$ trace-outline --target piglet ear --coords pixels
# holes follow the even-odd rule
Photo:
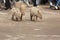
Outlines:
[[[34,6],[32,5],[27,6],[30,8]]]

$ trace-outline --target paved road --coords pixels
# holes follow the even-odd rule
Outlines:
[[[9,11],[0,11],[0,40],[60,40],[60,10],[52,10],[47,7],[49,6],[41,6],[41,8],[40,8],[43,18],[42,20],[34,21],[36,22],[30,21],[30,20],[29,16],[30,18],[29,13],[28,11],[24,17],[23,16],[23,21],[19,22],[13,21],[11,19],[11,14],[10,16]]]

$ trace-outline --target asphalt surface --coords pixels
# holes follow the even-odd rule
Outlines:
[[[17,21],[19,22],[15,21],[12,21],[11,18],[11,13],[10,15],[8,10],[4,11],[6,10],[0,11],[0,40],[60,40],[60,10],[52,10],[47,6],[42,6],[44,5],[40,6],[40,10],[43,17],[43,19],[41,20],[36,21],[34,22],[35,21],[30,21],[29,9],[28,11],[23,18],[23,21]]]

